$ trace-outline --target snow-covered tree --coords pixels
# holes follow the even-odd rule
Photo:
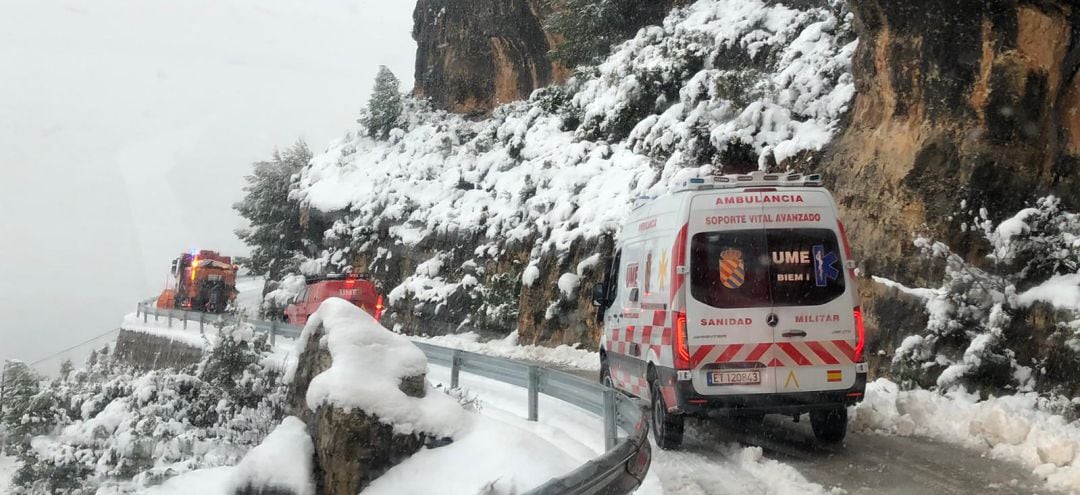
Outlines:
[[[25,441],[17,453],[21,464],[13,479],[12,493],[78,495],[97,493],[142,493],[149,487],[188,470],[235,464],[249,449],[258,444],[281,419],[284,393],[277,371],[260,365],[267,347],[262,340],[251,338],[251,328],[242,324],[222,331],[224,347],[208,351],[199,365],[186,371],[160,370],[144,373],[112,360],[107,351],[94,351],[94,362],[52,382],[41,382],[33,394],[21,393],[24,424],[27,417],[44,419],[35,423],[33,449]],[[20,377],[20,390],[37,382]]]
[[[400,82],[390,69],[381,65],[374,82],[374,87],[366,109],[359,121],[367,130],[369,136],[380,139],[388,138],[391,130],[398,127],[403,108],[402,96],[400,92]]]
[[[986,211],[977,212],[973,221],[965,226],[981,233],[989,254],[985,260],[970,261],[952,252],[945,244],[924,238],[917,239],[916,245],[927,259],[941,265],[943,276],[941,286],[935,289],[908,289],[889,281],[879,280],[923,299],[929,317],[926,333],[907,336],[895,353],[893,363],[904,380],[926,386],[948,387],[962,383],[991,391],[1007,388],[1054,390],[1072,395],[1076,390],[1060,390],[1065,377],[1080,364],[1080,215],[1060,210],[1060,199],[1051,196],[1039,199],[1034,205],[999,223],[990,222]],[[1043,334],[1038,340],[1042,349],[1031,349],[1036,334]]]
[[[549,0],[549,6],[555,10],[547,22],[547,28],[565,40],[552,51],[552,57],[568,66],[591,65],[597,63],[610,52],[612,45],[633,37],[640,27],[659,23],[664,18],[665,12],[664,2],[632,0]]]
[[[305,253],[305,247],[311,240],[305,236],[317,236],[323,230],[309,222],[307,229],[303,224],[304,214],[299,202],[288,198],[292,176],[309,162],[313,155],[305,142],[300,141],[283,151],[275,150],[270,161],[262,161],[254,163],[254,173],[246,177],[247,184],[244,188],[245,198],[232,207],[249,222],[250,227],[236,230],[236,235],[252,248],[251,255],[239,261],[252,273],[265,276],[270,280],[276,280],[293,267],[297,257]],[[311,219],[314,224],[318,224],[318,219]]]
[[[59,372],[61,379],[65,379],[74,371],[74,367],[73,363],[70,359],[66,359],[61,362]]]

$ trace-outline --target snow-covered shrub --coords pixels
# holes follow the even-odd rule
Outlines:
[[[972,228],[981,233],[989,254],[984,261],[971,262],[954,253],[944,244],[924,238],[916,239],[916,245],[926,258],[943,266],[942,286],[932,289],[910,289],[884,279],[877,280],[923,299],[929,318],[925,334],[907,336],[895,353],[893,362],[904,381],[946,388],[958,384],[968,384],[991,390],[1008,388],[1052,390],[1071,394],[1076,385],[1067,383],[1080,363],[1080,215],[1060,210],[1058,197],[1040,198],[1035,205],[995,225],[984,211],[979,212]]]
[[[223,332],[223,345],[207,353],[199,365],[186,371],[160,370],[142,373],[112,360],[107,353],[95,352],[85,368],[42,385],[39,396],[49,393],[46,411],[37,416],[50,418],[18,455],[22,464],[14,479],[14,494],[90,494],[102,489],[109,493],[136,493],[175,475],[195,469],[235,464],[248,450],[260,442],[281,417],[284,389],[278,382],[276,371],[261,367],[258,362],[266,347],[257,341],[237,337],[235,332]]]

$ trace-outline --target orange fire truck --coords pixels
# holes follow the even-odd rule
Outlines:
[[[166,287],[158,298],[156,306],[161,309],[181,309],[199,311],[210,313],[223,313],[237,295],[236,282],[237,266],[232,263],[231,257],[221,255],[214,251],[202,250],[185,253],[173,260]]]

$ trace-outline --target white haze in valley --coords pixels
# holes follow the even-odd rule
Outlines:
[[[0,358],[35,360],[119,326],[124,313],[133,311],[138,300],[160,292],[171,258],[194,246],[238,254],[245,250],[231,231],[243,223],[229,207],[238,199],[251,163],[304,137],[316,153],[343,128],[352,124],[368,97],[378,64],[388,65],[408,88],[412,79],[415,44],[411,38],[413,1],[339,0],[234,0],[148,1],[0,0],[0,178]],[[39,365],[45,371],[55,370],[57,359]],[[85,346],[70,354],[78,359],[89,350]]]

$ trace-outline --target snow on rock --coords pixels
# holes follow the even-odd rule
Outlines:
[[[522,282],[524,286],[528,287],[532,287],[535,282],[539,277],[540,273],[538,266],[534,264],[530,264],[522,273]]]
[[[955,388],[945,393],[923,390],[901,390],[897,384],[882,378],[868,384],[864,402],[853,407],[852,427],[857,430],[900,435],[916,435],[988,452],[992,457],[1026,465],[1046,481],[1048,487],[1069,492],[1080,492],[1080,460],[1076,456],[1080,441],[1080,426],[1051,411],[1069,406],[1066,399],[1055,401],[1040,397],[1035,393],[1023,393],[980,400],[978,396]]]
[[[259,445],[250,451],[236,467],[232,479],[232,485],[238,489],[247,487],[266,490],[274,489],[287,491],[293,495],[311,495],[315,493],[315,487],[312,476],[314,446],[304,423],[299,419],[291,416],[284,419],[280,425]]]
[[[449,445],[434,449],[424,449],[388,471],[361,492],[364,495],[424,495],[436,492],[449,495],[472,495],[480,493],[501,494],[523,493],[553,478],[571,472],[583,462],[572,457],[552,443],[513,422],[505,422],[486,416],[473,415],[475,419],[469,429]]]
[[[426,433],[443,437],[453,437],[466,423],[466,416],[458,403],[444,393],[429,393],[421,398],[409,397],[399,388],[402,378],[425,375],[427,368],[427,360],[423,352],[403,336],[385,329],[366,312],[341,298],[330,298],[323,302],[309,320],[297,342],[297,354],[301,353],[313,333],[322,326],[325,332],[321,338],[332,358],[331,367],[312,378],[305,397],[307,406],[314,412],[320,405],[328,404],[345,409],[357,408],[393,426],[394,432],[399,434]]]
[[[480,342],[480,336],[474,332],[430,337],[414,337],[415,340],[445,347],[458,349],[476,353],[530,362],[535,362],[576,369],[599,371],[600,364],[599,353],[582,349],[575,346],[561,345],[553,348],[535,345],[519,345],[517,330],[505,338]]]
[[[557,284],[562,294],[565,299],[570,299],[574,298],[580,282],[580,277],[573,273],[563,273],[558,280]]]

